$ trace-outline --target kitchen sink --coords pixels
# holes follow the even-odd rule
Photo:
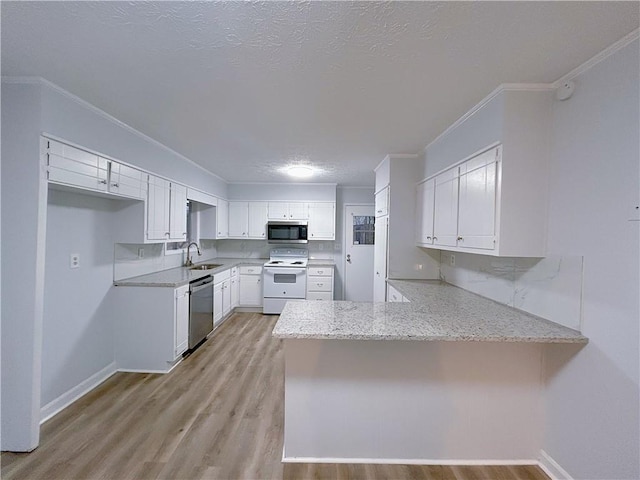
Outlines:
[[[200,264],[202,265],[198,265],[190,267],[190,270],[197,270],[195,271],[208,270],[223,266],[220,264]]]

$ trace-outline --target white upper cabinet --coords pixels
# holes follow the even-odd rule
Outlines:
[[[248,237],[249,224],[248,220],[249,214],[249,203],[242,201],[229,201],[229,221],[228,234],[229,238],[236,238],[240,239]]]
[[[144,200],[147,196],[147,173],[120,163],[63,143],[48,139],[44,139],[47,158],[48,181],[54,184],[58,184],[90,191]]]
[[[308,240],[335,240],[335,203],[309,203],[309,210]]]
[[[473,248],[493,250],[495,246],[496,192],[497,171],[500,159],[501,147],[495,147],[467,161],[460,165],[459,188],[459,206],[457,246],[461,248]]]
[[[186,240],[186,208],[187,202],[186,187],[155,176],[149,175],[147,206],[147,241],[175,241]]]
[[[152,240],[163,241],[168,240],[170,234],[169,227],[170,205],[170,182],[162,178],[149,175],[148,182],[147,215],[147,240]]]
[[[375,216],[378,217],[383,216],[388,214],[389,196],[389,188],[388,186],[376,193],[375,198]]]
[[[216,221],[217,231],[216,238],[219,239],[229,238],[229,202],[222,199],[218,199],[217,203],[216,212]]]
[[[454,168],[435,177],[434,225],[433,232],[433,244],[443,246],[456,246],[458,213],[458,168]]]
[[[419,246],[433,245],[434,209],[435,180],[433,178],[418,184],[416,191],[416,206],[424,206],[424,208],[416,208],[416,241]]]
[[[434,218],[433,243],[425,242],[426,236],[419,234],[415,244],[425,247],[509,257],[544,257],[546,253],[547,205],[545,201],[549,179],[549,121],[554,94],[549,91],[504,89],[486,101],[469,116],[428,146],[425,155],[428,180],[435,180],[434,206],[430,205],[426,191],[416,190],[417,208],[422,210],[417,217],[427,219],[433,210]],[[451,166],[429,174],[429,168],[445,165]]]
[[[302,202],[268,202],[268,220],[308,220],[308,203]]]
[[[268,202],[249,202],[248,211],[248,226],[249,238],[256,239],[266,239],[266,225],[268,214]]]

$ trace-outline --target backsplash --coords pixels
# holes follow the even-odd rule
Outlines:
[[[544,258],[507,258],[441,251],[441,277],[447,282],[483,296],[577,330],[581,328],[583,257],[551,255]],[[451,265],[451,254],[455,255],[455,266]]]
[[[287,246],[285,245],[270,244],[264,240],[219,240],[216,245],[218,257],[226,258],[269,258],[270,250],[274,248],[282,248]],[[308,250],[310,258],[331,259],[335,258],[333,248],[335,243],[331,241],[315,241],[307,244],[290,245],[295,248],[304,248]]]
[[[141,275],[147,274],[178,267],[184,264],[186,260],[186,253],[180,253],[164,255],[164,244],[128,244],[116,243],[114,249],[114,281]],[[199,244],[202,255],[198,256],[194,247],[191,251],[194,255],[193,259],[194,263],[202,262],[217,256],[216,242],[212,240],[201,240]],[[142,247],[144,251],[144,257],[139,257],[139,251]]]

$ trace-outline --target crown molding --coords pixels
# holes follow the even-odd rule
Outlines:
[[[579,66],[552,83],[554,89],[569,81],[585,72],[610,56],[614,54],[634,41],[640,38],[640,29],[636,29],[619,40],[603,50]]]
[[[176,156],[182,160],[225,183],[228,184],[226,180],[218,175],[208,170],[192,160],[169,147],[130,126],[85,100],[75,95],[52,82],[44,78],[35,76],[2,76],[2,83],[13,84],[38,84],[46,87],[60,94],[108,121],[150,143]]]

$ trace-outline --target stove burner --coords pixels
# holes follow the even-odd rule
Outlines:
[[[281,264],[285,262],[282,261],[275,260],[270,262],[268,263],[270,264]]]
[[[305,262],[300,261],[296,261],[291,263],[293,265],[301,265]]]

